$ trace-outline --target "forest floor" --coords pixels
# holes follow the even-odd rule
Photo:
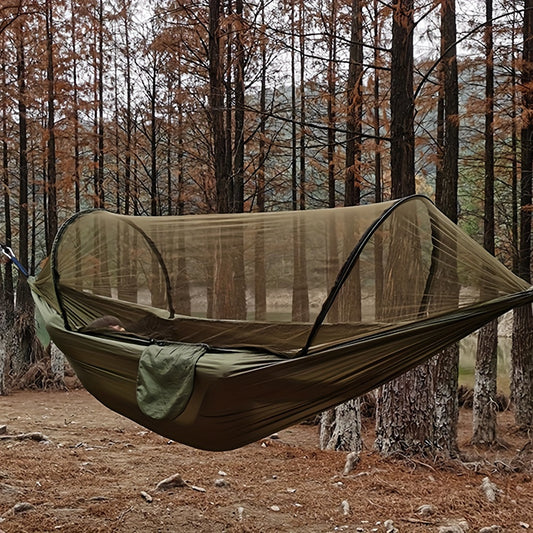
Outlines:
[[[214,453],[196,450],[167,440],[106,409],[86,392],[80,389],[67,392],[16,392],[0,399],[0,439],[0,533],[36,532],[262,532],[440,532],[485,531],[519,532],[533,529],[533,460],[524,453],[517,455],[528,441],[514,428],[512,412],[499,413],[499,429],[503,445],[490,451],[469,446],[472,412],[462,408],[459,439],[464,461],[445,462],[427,459],[382,459],[372,450],[373,424],[369,418],[365,423],[365,449],[356,468],[344,476],[346,454],[318,449],[318,426],[300,425],[281,431],[276,438],[269,438],[234,451]],[[157,483],[176,474],[177,486],[156,490]]]

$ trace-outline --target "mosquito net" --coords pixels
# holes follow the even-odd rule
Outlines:
[[[67,330],[79,330],[104,313],[118,315],[130,331],[145,336],[226,347],[256,346],[288,356],[311,352],[404,324],[431,318],[528,289],[528,284],[517,277],[444,216],[426,198],[417,196],[400,201],[352,207],[309,211],[166,217],[129,217],[98,210],[80,213],[67,222],[57,236],[49,266],[36,281],[36,287],[61,314]]]

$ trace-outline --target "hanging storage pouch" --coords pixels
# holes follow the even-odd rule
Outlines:
[[[196,344],[181,344],[159,345],[155,344],[147,347],[141,355],[138,368],[136,396],[139,408],[146,415],[157,420],[173,419],[180,415],[186,407],[192,393],[194,384],[195,365],[198,360],[207,350],[206,345]]]

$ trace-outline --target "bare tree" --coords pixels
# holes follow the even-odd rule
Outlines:
[[[498,321],[494,320],[479,330],[476,361],[473,412],[473,432],[472,443],[477,444],[494,444],[497,439],[497,424],[495,402],[497,391],[497,345]],[[493,255],[495,250],[494,195],[494,79],[494,49],[493,45],[492,0],[486,0],[485,5],[486,9],[485,46],[486,63],[485,70],[485,161],[484,226],[484,247]],[[486,296],[491,297],[490,291]]]
[[[57,186],[56,157],[55,114],[55,89],[54,60],[53,45],[54,47],[53,10],[51,0],[46,0],[45,6],[46,34],[47,66],[47,108],[48,112],[47,123],[47,185],[46,189],[47,195],[47,251],[50,252],[53,240],[57,232],[58,226],[57,203]]]
[[[414,101],[413,78],[413,52],[414,4],[413,0],[396,0],[392,6],[393,18],[392,27],[391,90],[390,96],[391,116],[391,168],[392,194],[394,198],[409,196],[415,192],[414,152]],[[433,409],[434,405],[433,384],[433,374],[428,364],[422,364],[398,378],[384,385],[378,393],[376,419],[376,436],[375,447],[381,453],[387,455],[399,452],[422,453],[433,439]],[[400,295],[392,294],[391,296],[399,299]],[[405,303],[398,301],[397,305],[401,306]]]
[[[347,123],[346,156],[345,199],[345,206],[358,205],[360,201],[361,190],[362,114],[363,51],[362,6],[360,0],[352,0],[351,9],[351,36],[349,70],[347,84]]]
[[[521,147],[520,222],[519,275],[527,281],[531,281],[531,221],[533,153],[533,0],[526,0],[524,13],[523,36],[523,56],[521,82],[523,88],[522,101]],[[531,355],[533,351],[533,318],[531,306],[527,305],[514,310],[512,354],[511,389],[511,398],[514,404],[516,424],[526,428],[533,426],[533,360]]]
[[[350,29],[351,36],[349,69],[346,87],[347,125],[346,141],[345,206],[356,205],[360,203],[361,186],[362,101],[363,50],[362,3],[358,0],[352,0],[351,8]],[[320,437],[320,445],[322,449],[330,449],[359,452],[362,450],[360,399],[356,398],[323,412],[321,416]],[[348,282],[350,291],[354,295],[350,302],[350,309],[340,309],[341,320],[353,321],[361,320],[361,312],[359,266],[356,265]],[[330,237],[330,243],[331,249],[329,253],[333,264],[337,265],[336,254],[337,243],[336,236],[332,233]],[[337,4],[333,3],[332,8]]]
[[[459,90],[458,86],[456,14],[455,0],[441,0],[441,63],[439,67],[439,75],[441,83],[439,100],[441,117],[440,127],[438,133],[440,143],[439,147],[440,157],[436,182],[436,205],[451,220],[457,222],[458,187],[459,131]],[[457,394],[459,374],[459,344],[454,344],[441,351],[435,359],[435,404],[434,441],[443,455],[453,456],[457,455],[457,429],[459,410]],[[452,278],[439,280],[443,285],[440,290],[450,298],[459,299],[458,286],[453,272]],[[453,248],[456,244],[451,241],[448,245]]]

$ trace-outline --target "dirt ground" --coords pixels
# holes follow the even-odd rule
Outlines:
[[[511,466],[527,440],[515,431],[511,412],[500,414],[500,434],[507,446],[485,452],[469,447],[471,411],[462,411],[460,441],[466,462],[438,463],[427,460],[384,460],[372,452],[373,430],[370,420],[365,424],[366,448],[355,470],[343,476],[346,453],[319,451],[316,425],[299,425],[280,432],[278,439],[267,439],[234,451],[214,453],[196,450],[165,439],[103,407],[84,390],[64,392],[18,392],[0,399],[0,426],[7,425],[5,434],[0,436],[0,533],[36,532],[322,532],[345,531],[364,532],[398,532],[466,531],[465,520],[472,532],[495,525],[502,527],[484,531],[520,532],[533,529],[533,477],[530,466],[518,472]],[[180,475],[184,485],[156,491],[157,483],[175,474]],[[494,503],[480,487],[485,477],[495,484]],[[431,506],[426,514],[419,512],[422,505]],[[29,431],[42,433],[30,438]]]

